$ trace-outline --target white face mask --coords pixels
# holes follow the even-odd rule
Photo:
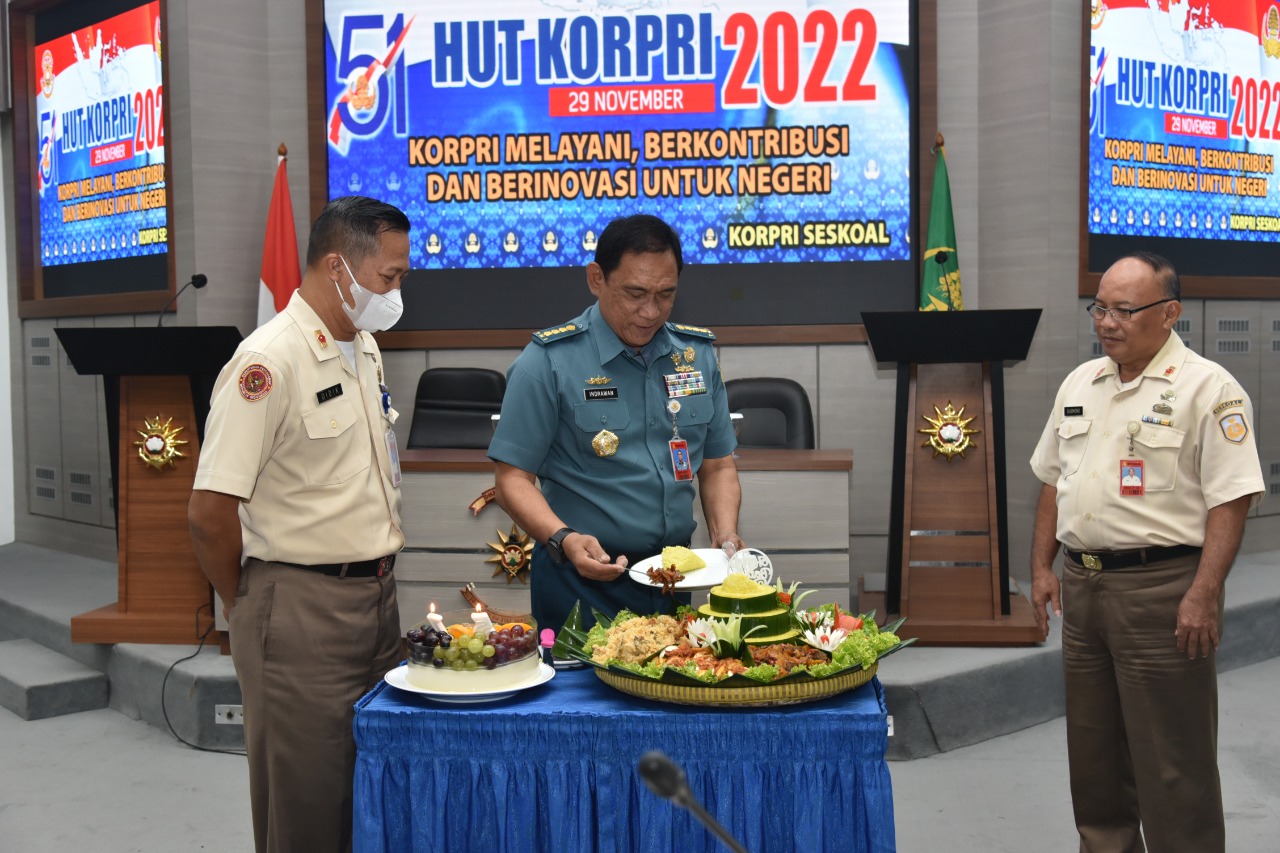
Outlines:
[[[350,292],[355,304],[354,309],[348,306],[337,282],[334,283],[345,311],[357,329],[370,332],[375,332],[390,329],[398,321],[403,311],[402,299],[399,289],[393,289],[384,294],[373,293],[359,285],[344,258],[339,255],[352,281]]]

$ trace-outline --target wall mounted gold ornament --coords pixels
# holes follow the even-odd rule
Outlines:
[[[943,410],[933,405],[938,418],[931,418],[925,414],[921,416],[931,424],[931,428],[922,428],[917,431],[930,437],[921,446],[934,449],[934,459],[943,454],[949,463],[954,456],[964,457],[966,451],[971,445],[970,436],[981,432],[977,430],[971,430],[967,426],[975,417],[963,418],[965,406],[956,411],[952,404],[949,400]]]
[[[518,526],[513,524],[510,535],[504,535],[501,530],[496,531],[500,541],[485,543],[497,553],[484,562],[497,564],[493,578],[505,574],[508,585],[517,578],[523,583],[528,583],[531,555],[534,545],[528,534],[520,530]]]
[[[176,467],[175,459],[186,456],[177,447],[189,443],[176,437],[184,427],[172,427],[172,417],[161,423],[162,415],[158,415],[153,419],[144,419],[145,430],[136,431],[142,436],[142,440],[133,442],[138,448],[139,457],[148,465],[160,471],[164,466]]]

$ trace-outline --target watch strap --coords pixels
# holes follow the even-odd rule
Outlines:
[[[562,527],[550,536],[547,540],[546,545],[554,562],[559,563],[565,562],[566,558],[563,549],[563,540],[576,531],[568,527]]]

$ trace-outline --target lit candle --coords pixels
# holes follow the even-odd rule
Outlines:
[[[471,614],[471,618],[474,624],[474,635],[481,638],[487,638],[488,634],[493,631],[493,624],[488,614],[477,603],[475,612]]]
[[[434,630],[440,632],[445,632],[445,628],[442,616],[436,612],[434,601],[429,606],[429,612],[426,618]]]

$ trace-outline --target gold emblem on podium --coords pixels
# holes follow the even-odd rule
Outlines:
[[[921,416],[933,426],[917,430],[930,437],[923,443],[921,447],[932,447],[935,459],[940,455],[945,456],[948,462],[956,455],[964,458],[965,452],[971,446],[970,435],[979,433],[979,430],[971,430],[967,426],[975,417],[964,418],[964,405],[957,411],[949,400],[943,410],[934,405],[936,418]]]
[[[176,467],[175,459],[186,455],[177,448],[189,442],[176,438],[184,427],[172,427],[172,417],[161,422],[161,415],[157,415],[154,419],[144,419],[145,430],[136,430],[143,439],[133,442],[138,448],[139,457],[149,466],[159,470],[166,466]]]
[[[497,553],[484,562],[496,565],[493,578],[505,574],[508,585],[517,578],[523,583],[528,583],[527,577],[529,572],[531,556],[534,545],[528,534],[520,530],[518,526],[513,524],[510,535],[504,535],[501,530],[496,531],[500,541],[485,543]]]

